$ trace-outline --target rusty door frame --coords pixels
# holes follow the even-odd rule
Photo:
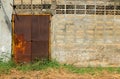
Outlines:
[[[12,35],[11,33],[12,37],[12,49],[11,47],[12,55],[11,53],[12,57],[14,57],[14,44],[15,46],[14,41],[14,32],[15,28],[14,30],[15,26],[15,22],[14,24],[15,20],[14,18],[16,17],[13,17],[18,15],[21,16],[32,16],[32,14],[12,14],[12,22],[11,20],[12,24]],[[49,16],[50,23],[49,24],[49,37],[47,38],[49,38],[48,42],[49,40],[48,49],[48,59],[51,59],[51,15],[49,14],[37,14],[33,16]],[[14,58],[12,58],[12,59],[13,59]]]

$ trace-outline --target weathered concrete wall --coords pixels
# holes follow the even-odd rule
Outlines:
[[[1,60],[4,61],[8,61],[11,57],[11,21],[12,11],[12,7],[9,5],[13,3],[12,0],[1,0],[2,4],[2,7],[0,9],[0,62]]]
[[[78,66],[85,66],[83,67],[92,66],[97,66],[110,67],[115,66],[113,67],[120,66],[120,16],[114,15],[116,16],[110,15],[70,15],[55,15],[54,17],[53,15],[52,22],[51,33],[52,38],[51,42],[52,46],[52,52],[51,54],[53,59],[55,59],[62,63],[66,63],[71,64]]]
[[[62,14],[64,15],[55,15],[52,17],[51,38],[51,55],[53,59],[57,59],[59,62],[63,63],[72,64],[78,66],[85,66],[83,67],[92,66],[104,66],[102,67],[111,66],[120,66],[120,16],[118,15],[75,15],[77,14],[69,15],[71,14],[66,15]],[[12,0],[2,0],[2,7],[0,10],[0,59],[3,59],[3,61],[6,61],[10,59],[11,57],[11,23],[12,7],[10,6],[10,2],[12,5]],[[93,0],[92,3],[88,1],[86,2],[82,0],[83,1],[78,3],[76,2],[72,2],[74,3],[69,2],[66,4],[95,4]],[[40,3],[41,3],[40,0],[34,0],[33,4]],[[59,4],[65,4],[65,2],[60,0],[57,0]],[[105,4],[104,1],[105,0],[100,0],[101,2],[96,3],[98,4]],[[31,3],[30,0],[24,0],[24,3],[29,4],[27,3]],[[16,0],[15,4],[20,4],[20,0]],[[50,3],[49,0],[45,0],[48,1],[43,3]]]

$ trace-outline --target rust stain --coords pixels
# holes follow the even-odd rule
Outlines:
[[[25,53],[26,46],[26,42],[23,36],[24,35],[16,35],[15,33],[15,48],[14,49],[16,53],[17,50],[21,51],[22,55],[23,54]]]
[[[14,46],[15,44],[14,48],[14,52],[15,56],[14,54],[15,58],[15,59],[19,59],[18,54],[24,55],[26,50],[26,44],[27,42],[25,40],[23,35],[19,35],[15,34],[14,39]]]

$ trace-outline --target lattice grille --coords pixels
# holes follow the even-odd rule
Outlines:
[[[78,14],[85,14],[84,10],[85,12],[86,10],[86,14],[90,14],[103,15],[120,15],[120,6],[115,6],[111,5],[113,6],[109,5],[111,6],[98,5],[94,6],[96,5],[66,5],[66,10],[65,8],[65,4],[64,7],[58,7],[57,10],[63,10],[63,8],[66,12],[66,14],[75,14],[73,13]],[[59,12],[58,12],[55,14],[59,14]],[[60,5],[58,6],[62,6],[64,5]],[[75,8],[76,6],[76,10]]]
[[[113,0],[115,1],[107,0],[83,0],[85,1],[81,0],[64,0],[63,5],[64,3],[64,8],[60,7],[62,8],[56,8],[60,10],[60,9],[63,10],[63,8],[66,14],[87,14],[92,15],[90,14],[94,15],[92,14],[99,15],[120,15],[120,4],[119,0]],[[58,14],[59,14],[59,12],[55,13]],[[59,4],[59,3],[60,2],[56,3]],[[62,1],[61,2],[62,4]]]
[[[112,1],[108,0],[54,0],[55,3],[52,4],[51,5],[51,0],[40,0],[38,3],[38,0],[33,0],[32,3],[30,1],[32,0],[14,0],[19,2],[15,4],[17,10],[18,9],[30,9],[34,10],[34,8],[37,12],[37,10],[40,11],[42,9],[47,9],[51,10],[52,9],[53,11],[52,5],[53,7],[53,5],[54,4],[54,9],[54,13],[57,14],[80,14],[95,15],[120,15],[120,4],[119,0],[117,1],[117,0]],[[19,1],[24,1],[22,2]],[[113,2],[116,1],[118,2]]]

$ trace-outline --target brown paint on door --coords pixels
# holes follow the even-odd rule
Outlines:
[[[50,20],[50,16],[48,15],[12,15],[14,16],[13,20],[14,19],[13,39],[14,45],[13,44],[14,60],[17,62],[29,62],[35,59],[39,59],[48,58],[49,54],[49,34]]]
[[[48,58],[48,53],[47,53],[49,50],[48,51],[49,47],[49,24],[50,20],[49,22],[50,18],[49,16],[33,16],[32,19],[32,60],[37,59],[35,58],[40,58],[40,59],[44,58]]]

